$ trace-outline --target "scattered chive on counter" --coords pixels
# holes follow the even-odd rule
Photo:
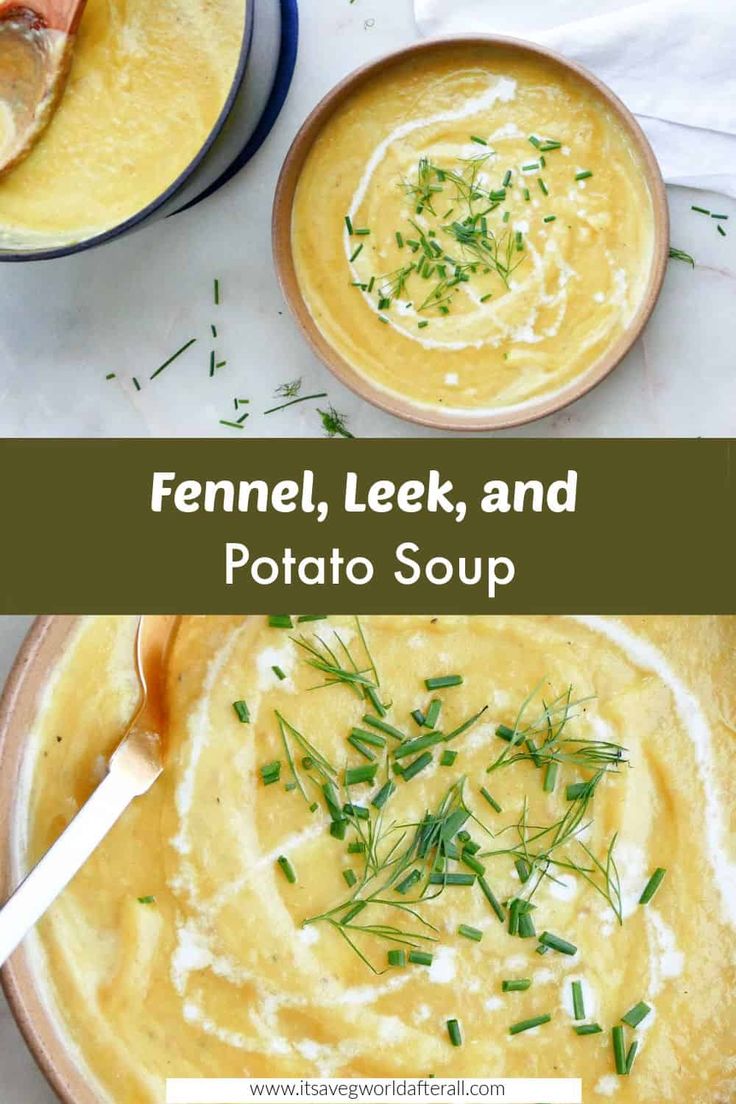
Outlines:
[[[282,855],[278,857],[277,863],[284,875],[287,881],[291,884],[296,883],[296,874],[292,865],[286,856]]]
[[[462,1039],[461,1030],[458,1022],[455,1018],[447,1021],[447,1028],[450,1041],[454,1047],[460,1047],[462,1044]]]
[[[650,903],[659,889],[666,875],[666,869],[662,868],[657,868],[651,876],[639,900],[639,905],[645,905]]]
[[[515,1023],[509,1029],[509,1034],[513,1036],[520,1034],[551,1022],[552,1017],[551,1014],[546,1014]]]
[[[247,704],[244,700],[240,700],[233,703],[233,708],[240,723],[249,724],[251,719],[249,709]]]

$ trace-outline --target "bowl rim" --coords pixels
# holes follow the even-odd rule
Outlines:
[[[0,697],[0,790],[0,900],[10,892],[13,875],[13,851],[17,810],[17,783],[24,759],[25,738],[36,712],[45,677],[62,654],[65,645],[84,618],[79,616],[46,615],[35,618],[19,650]],[[64,1036],[58,1017],[45,1001],[28,945],[23,943],[0,970],[0,983],[15,1021],[33,1057],[52,1089],[63,1104],[100,1104],[100,1097],[91,1074],[86,1075],[83,1060],[75,1054],[73,1044]]]
[[[286,303],[313,352],[344,385],[377,408],[412,423],[446,431],[484,431],[519,427],[560,411],[585,395],[605,379],[633,347],[652,315],[662,289],[669,255],[669,212],[664,179],[650,143],[631,111],[603,81],[583,66],[546,47],[515,37],[477,34],[434,37],[384,55],[355,70],[327,92],[304,121],[290,147],[280,173],[272,211],[272,247],[277,275]],[[388,67],[425,53],[454,46],[463,48],[480,45],[517,51],[552,62],[575,75],[595,90],[619,119],[634,145],[652,199],[653,249],[649,278],[639,306],[627,327],[610,348],[593,366],[560,390],[520,410],[514,408],[471,411],[428,407],[382,388],[352,367],[322,334],[318,328],[301,293],[293,251],[292,216],[295,194],[302,170],[317,137],[346,97]]]
[[[117,238],[136,228],[147,220],[165,204],[172,199],[199,166],[223,129],[243,82],[253,43],[254,27],[254,5],[252,0],[245,0],[243,31],[237,65],[229,91],[218,116],[203,145],[194,157],[164,191],[143,208],[123,221],[102,232],[80,241],[46,248],[22,250],[15,248],[4,249],[0,244],[0,263],[22,263],[60,258],[78,254],[97,247]]]

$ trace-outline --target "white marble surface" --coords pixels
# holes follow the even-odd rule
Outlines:
[[[216,196],[194,210],[91,253],[52,262],[0,266],[0,434],[39,436],[310,436],[322,434],[315,402],[264,417],[279,383],[303,376],[306,393],[325,391],[359,436],[403,436],[429,434],[373,409],[337,383],[308,350],[285,309],[272,268],[270,248],[270,206],[280,164],[299,124],[326,89],[358,64],[416,38],[410,0],[303,0],[300,61],[288,105],[269,141],[252,164]],[[699,263],[696,271],[672,261],[662,300],[642,342],[602,386],[564,412],[515,432],[529,436],[732,436],[736,429],[736,376],[731,323],[736,309],[736,203],[675,188],[671,193],[674,243],[692,253]],[[198,343],[154,382],[137,394],[129,377],[146,378],[166,357],[194,335]],[[712,222],[690,211],[692,200],[731,213],[728,238],[719,237]],[[250,397],[252,414],[242,434],[219,425],[219,419],[232,417],[234,396]],[[219,329],[218,358],[228,360],[214,380],[209,380],[209,323],[215,318]],[[221,279],[224,301],[217,312],[212,305],[212,280]]]

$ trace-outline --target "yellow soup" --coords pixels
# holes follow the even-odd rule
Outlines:
[[[643,301],[653,261],[653,206],[638,150],[607,102],[593,87],[553,61],[513,50],[449,44],[383,69],[348,96],[324,126],[308,156],[295,195],[292,233],[296,270],[303,297],[321,334],[351,367],[380,388],[427,407],[519,410],[559,391],[594,367],[621,337]]]
[[[582,1076],[586,1104],[614,1100],[621,1104],[729,1104],[736,1086],[736,1015],[728,997],[736,981],[736,856],[733,827],[736,622],[726,619],[416,617],[334,618],[290,631],[269,627],[265,618],[184,618],[169,664],[167,770],[149,794],[136,802],[40,925],[38,970],[103,1098],[121,1104],[161,1102],[165,1076]],[[136,699],[131,660],[134,624],[130,619],[100,618],[83,622],[50,682],[30,744],[29,859],[42,854],[93,788]],[[625,1045],[640,1044],[630,1076],[615,1074],[610,1031],[640,1001],[651,1009],[636,1029],[625,1025]],[[387,953],[413,947],[431,955],[431,965],[387,966]],[[459,809],[473,814],[432,835],[424,850],[415,842],[428,821],[445,826]],[[385,719],[346,675],[357,667],[386,711]],[[319,664],[330,647],[344,671],[329,688]],[[574,953],[536,953],[546,931],[570,943]],[[510,900],[528,902],[520,936],[509,931]],[[532,1034],[510,1035],[510,1026],[541,1014],[552,1018]],[[668,872],[650,903],[638,904],[650,876],[660,866]],[[345,770],[373,766],[373,780],[346,785]],[[581,981],[585,1020],[574,1020],[572,981]],[[459,1021],[464,1045],[451,1047],[445,1021]],[[470,865],[463,860],[463,829],[479,845]],[[359,931],[382,923],[396,929],[395,937],[382,938]],[[503,980],[529,978],[527,991],[503,993]],[[600,1023],[600,1035],[578,1036],[575,1022]],[[351,922],[341,923],[356,899],[370,902]],[[459,873],[473,884],[442,886],[442,875]],[[395,784],[379,812],[374,800],[388,779]],[[369,821],[344,812],[347,802],[368,809]],[[428,690],[424,680],[454,675],[450,685]],[[372,866],[354,845],[373,839]],[[431,716],[422,729],[410,714],[417,709]],[[277,862],[282,855],[294,870],[293,884]],[[534,744],[501,738],[522,731]],[[458,933],[461,924],[477,930],[475,940]],[[560,759],[554,781],[547,764]]]
[[[245,0],[161,0],[153,5],[140,0],[89,0],[79,31],[70,78],[62,101],[49,127],[27,160],[0,182],[0,246],[52,245],[82,240],[106,230],[135,215],[162,194],[196,157],[221,113],[234,78],[242,44]]]

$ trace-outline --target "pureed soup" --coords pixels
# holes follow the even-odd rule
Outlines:
[[[736,1020],[726,996],[734,984],[736,892],[729,800],[734,788],[734,619],[415,617],[306,620],[224,617],[184,618],[168,671],[167,770],[151,792],[132,807],[40,926],[38,970],[60,1012],[65,1032],[99,1085],[99,1098],[123,1104],[159,1103],[168,1076],[581,1076],[586,1102],[724,1104],[734,1101]],[[135,705],[132,619],[99,618],[83,621],[50,681],[28,750],[30,858],[38,858],[88,795]],[[463,1043],[453,1046],[446,1025],[455,1019]]]
[[[139,0],[89,0],[80,27],[69,81],[56,115],[27,160],[0,181],[0,248],[40,248],[71,243],[96,236],[135,215],[165,192],[198,154],[222,112],[235,76],[244,34],[245,0],[165,0],[152,4]]]
[[[345,97],[316,139],[300,176],[293,209],[292,238],[296,272],[303,298],[322,336],[354,370],[378,387],[426,408],[519,411],[558,391],[593,368],[623,334],[642,303],[652,270],[654,234],[653,205],[639,152],[608,102],[587,82],[553,60],[514,48],[445,42],[380,70]]]

